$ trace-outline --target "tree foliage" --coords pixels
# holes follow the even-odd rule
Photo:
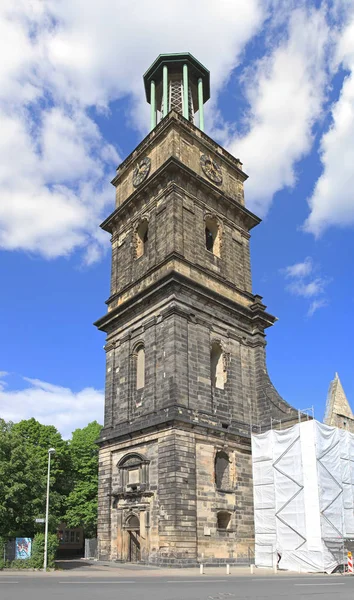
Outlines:
[[[73,527],[83,526],[86,536],[91,537],[96,536],[97,518],[97,498],[98,476],[98,448],[96,442],[99,436],[101,430],[101,426],[95,420],[82,429],[76,429],[73,433],[72,438],[69,444],[72,463],[74,486],[67,499],[67,508],[65,519],[68,526]]]
[[[52,447],[56,451],[51,457],[50,488],[50,516],[49,527],[51,531],[55,532],[59,522],[67,519],[70,527],[80,525],[87,527],[89,535],[95,531],[97,506],[97,478],[98,452],[95,443],[101,428],[95,421],[82,429],[75,430],[71,441],[64,440],[54,426],[42,425],[33,418],[13,424],[0,419],[0,537],[8,538],[15,537],[33,537],[35,533],[43,532],[43,525],[34,523],[36,518],[43,518],[45,514],[48,454],[48,449]]]

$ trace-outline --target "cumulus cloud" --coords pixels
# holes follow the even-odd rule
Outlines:
[[[332,121],[328,131],[323,135],[320,146],[320,153],[323,166],[323,171],[316,184],[309,202],[311,212],[304,225],[305,231],[311,232],[317,237],[330,226],[346,227],[354,224],[354,73],[354,8],[351,19],[340,37],[337,52],[337,61],[347,72],[338,101],[333,106],[331,115]]]
[[[326,307],[328,304],[328,300],[324,298],[320,298],[322,299],[313,300],[310,305],[309,310],[308,308],[307,315],[308,317],[312,317],[315,312],[320,308]]]
[[[48,425],[53,425],[60,431],[64,438],[69,438],[73,430],[83,427],[93,420],[103,423],[103,417],[104,395],[102,391],[91,388],[85,388],[76,392],[71,389],[41,381],[37,379],[23,378],[26,383],[25,389],[10,389],[5,385],[5,381],[0,382],[0,417],[8,421],[18,422],[23,419],[28,419],[33,417],[43,424]],[[0,375],[3,379],[7,373],[1,372]]]
[[[329,279],[316,274],[318,269],[314,264],[311,257],[307,257],[304,261],[282,268],[281,272],[287,281],[286,290],[293,295],[312,300],[307,311],[307,316],[311,317],[318,309],[328,305],[328,301],[325,295],[326,287],[329,283]]]
[[[308,257],[303,261],[287,267],[283,271],[284,275],[288,278],[297,277],[304,277],[308,275],[312,272],[313,268],[313,262],[311,258],[312,257]]]
[[[0,183],[2,195],[0,206],[0,248],[10,250],[19,249],[40,254],[46,258],[66,255],[79,248],[84,249],[86,262],[93,262],[99,258],[109,240],[98,233],[99,222],[113,207],[114,194],[108,183],[120,158],[114,147],[106,142],[93,119],[92,107],[109,115],[110,103],[128,95],[135,110],[134,123],[145,131],[149,121],[143,95],[142,74],[160,52],[191,51],[213,71],[214,95],[228,77],[245,45],[260,28],[266,13],[263,3],[258,0],[220,0],[217,4],[212,0],[198,0],[192,3],[186,0],[155,1],[153,7],[142,0],[132,2],[103,0],[99,3],[76,0],[20,1],[3,0],[0,9],[0,51],[4,59],[0,67]],[[218,40],[217,52],[210,42],[211,38]],[[117,132],[117,144],[122,143]]]
[[[250,107],[246,117],[246,125],[249,131],[244,135],[238,135],[229,142],[229,148],[233,154],[240,156],[250,177],[246,185],[246,199],[249,207],[262,216],[266,213],[276,192],[286,186],[293,186],[296,181],[295,165],[311,149],[313,139],[312,127],[321,114],[326,80],[326,54],[329,41],[329,30],[324,9],[302,8],[292,11],[286,31],[270,52],[249,68],[245,78],[245,90]]]
[[[141,75],[160,52],[190,51],[210,69],[212,77],[212,100],[208,109],[210,130],[216,132],[234,154],[242,159],[250,176],[246,189],[248,206],[261,215],[265,215],[277,190],[296,183],[296,163],[312,148],[314,123],[321,119],[326,86],[330,84],[329,59],[337,43],[337,60],[332,65],[332,75],[341,64],[351,73],[353,66],[353,38],[351,24],[342,29],[335,24],[352,3],[345,0],[335,0],[331,12],[324,1],[319,9],[307,1],[282,3],[278,0],[194,0],[155,1],[153,7],[142,0],[126,1],[103,0],[99,3],[76,0],[19,1],[3,0],[0,7],[0,51],[4,59],[0,67],[0,182],[2,193],[0,208],[0,248],[38,253],[46,258],[67,255],[81,248],[88,263],[98,260],[108,244],[108,237],[98,234],[98,224],[113,208],[114,194],[108,183],[120,158],[115,147],[108,143],[94,121],[95,110],[109,116],[112,102],[125,98],[129,100],[128,121],[145,135],[149,121]],[[333,126],[324,138],[321,147],[324,171],[310,201],[311,213],[305,228],[317,234],[330,223],[342,224],[354,220],[350,192],[354,118],[352,112],[353,83],[351,74],[344,83],[340,98],[333,110]],[[217,108],[218,94],[236,67],[242,64],[246,45],[265,30],[264,55],[246,67],[240,80],[248,102],[241,133],[232,135],[238,116],[238,106],[234,107],[235,118],[231,124],[224,123]],[[342,183],[340,202],[335,204],[334,173]],[[116,146],[123,143],[117,131]]]

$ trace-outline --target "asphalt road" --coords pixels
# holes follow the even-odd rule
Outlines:
[[[67,578],[57,574],[53,577],[49,575],[31,576],[0,574],[0,600],[52,600],[62,599],[71,600],[231,600],[235,599],[244,600],[293,599],[314,600],[352,600],[354,593],[354,577],[342,576],[296,576],[238,577],[228,576],[217,577],[203,576],[191,578],[161,576],[153,577],[112,577],[106,574],[100,577],[90,577],[78,576]]]

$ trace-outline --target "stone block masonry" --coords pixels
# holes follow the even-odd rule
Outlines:
[[[158,564],[195,565],[199,562],[218,563],[245,561],[253,551],[254,530],[250,433],[270,426],[271,420],[277,419],[290,424],[297,421],[298,413],[277,394],[268,377],[265,356],[265,329],[274,323],[275,318],[267,312],[261,297],[252,293],[249,243],[251,230],[260,220],[244,207],[243,184],[246,178],[241,163],[179,114],[171,111],[121,165],[113,182],[116,188],[116,209],[101,226],[112,235],[111,293],[107,303],[109,312],[95,324],[107,334],[106,353],[105,421],[100,440],[98,518],[99,557],[103,559]],[[134,176],[140,164],[150,166],[137,185]],[[213,179],[213,171],[218,173],[217,184]]]

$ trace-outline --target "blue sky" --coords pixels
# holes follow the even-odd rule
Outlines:
[[[103,0],[98,4],[76,0],[19,2],[3,1],[0,10],[0,51],[6,58],[0,68],[0,179],[2,194],[0,206],[0,266],[1,272],[0,321],[0,416],[14,420],[36,416],[41,422],[55,424],[65,436],[94,418],[102,422],[104,375],[104,337],[91,323],[104,314],[109,293],[110,261],[109,235],[99,230],[99,223],[113,210],[114,190],[110,183],[116,168],[149,131],[149,107],[145,104],[142,75],[159,53],[189,51],[211,70],[211,97],[206,110],[206,132],[239,158],[250,178],[245,184],[246,205],[264,220],[252,234],[253,287],[279,321],[268,332],[268,367],[272,380],[283,397],[299,409],[315,406],[315,416],[322,420],[329,383],[337,370],[349,400],[354,398],[353,358],[354,148],[354,4],[348,0],[247,0],[152,1]]]

